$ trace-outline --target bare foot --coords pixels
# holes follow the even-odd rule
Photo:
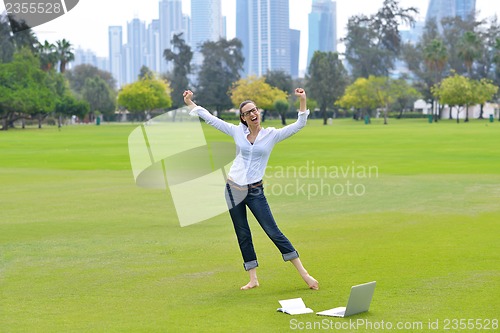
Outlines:
[[[258,287],[259,285],[258,281],[250,281],[249,283],[244,286],[243,286],[239,289],[243,290],[246,290]]]
[[[317,290],[319,289],[319,285],[318,281],[308,274],[301,276],[308,285],[310,289]]]

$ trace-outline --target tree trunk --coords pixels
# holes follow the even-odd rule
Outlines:
[[[327,117],[326,106],[322,107],[321,106],[321,110],[323,114],[323,121],[324,119],[323,125],[327,125]]]
[[[466,108],[466,115],[465,122],[468,122],[469,120],[469,116],[468,112],[469,110],[469,106],[467,103]]]
[[[460,121],[459,120],[460,106],[458,106],[457,109],[457,115],[456,119],[457,121],[457,125]]]
[[[41,113],[39,113],[38,116],[38,128],[41,129],[42,127],[42,118],[43,120]]]
[[[3,118],[2,119],[2,129],[3,131],[7,131],[8,129],[8,122],[7,115]]]
[[[480,114],[478,119],[484,119],[483,115],[484,111],[484,104],[481,104],[480,107]]]
[[[281,112],[283,113],[280,113],[282,124],[282,125],[286,125],[286,112]]]
[[[21,120],[22,125],[22,129],[25,129],[25,120],[24,116]]]
[[[59,114],[58,119],[58,128],[61,128],[62,126],[62,116],[63,115]]]
[[[388,124],[387,119],[387,109],[385,109],[384,112],[384,125],[387,125]]]

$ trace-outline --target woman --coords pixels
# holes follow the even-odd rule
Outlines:
[[[201,117],[206,123],[223,132],[233,137],[237,147],[236,157],[230,169],[226,186],[226,198],[229,210],[244,262],[244,269],[249,272],[250,281],[240,289],[244,290],[251,289],[259,286],[256,270],[258,264],[247,219],[247,207],[249,208],[263,229],[280,251],[285,261],[290,261],[310,288],[315,290],[319,288],[318,281],[311,277],[300,261],[298,253],[290,242],[277,227],[264,193],[262,181],[270,154],[275,144],[287,138],[296,133],[305,126],[310,111],[306,109],[306,94],[303,88],[297,88],[294,94],[300,98],[300,105],[298,120],[294,123],[279,129],[271,128],[262,128],[260,112],[255,103],[249,100],[242,102],[239,108],[241,124],[237,125],[228,123],[212,115],[205,109],[192,102],[193,92],[187,89],[183,94],[185,103],[191,110],[190,115]]]

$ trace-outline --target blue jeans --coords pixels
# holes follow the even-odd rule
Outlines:
[[[279,229],[274,219],[264,193],[264,189],[261,181],[250,185],[240,186],[228,180],[226,184],[226,199],[243,259],[245,271],[258,267],[257,259],[247,218],[247,205],[265,232],[278,248],[281,253],[284,260],[288,261],[299,257],[298,253],[291,243]]]

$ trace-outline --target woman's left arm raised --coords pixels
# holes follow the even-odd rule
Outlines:
[[[276,142],[279,142],[293,135],[299,131],[305,126],[307,122],[307,118],[310,112],[307,108],[307,99],[305,90],[302,88],[295,88],[295,94],[299,99],[300,103],[298,115],[298,119],[293,123],[277,130]]]

